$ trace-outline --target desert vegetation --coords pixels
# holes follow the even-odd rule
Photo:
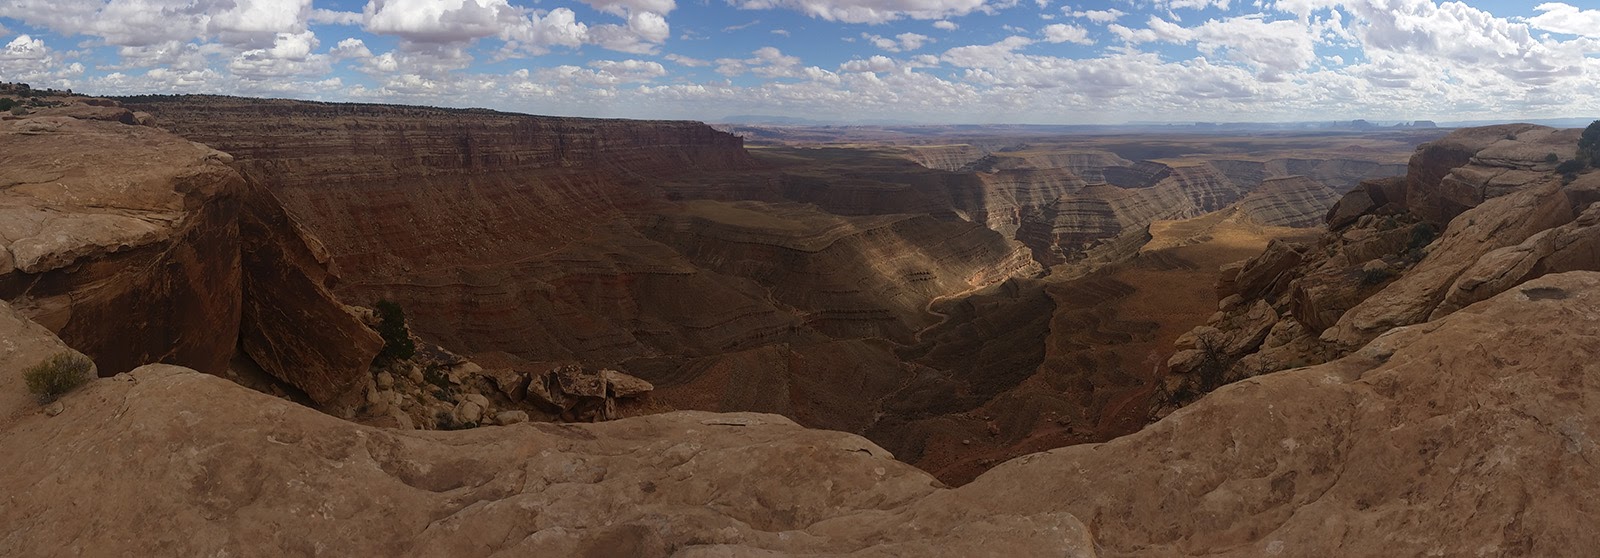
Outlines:
[[[93,364],[89,359],[76,353],[63,351],[56,354],[39,363],[24,370],[23,374],[28,391],[38,398],[41,403],[49,403],[82,385],[91,379]]]

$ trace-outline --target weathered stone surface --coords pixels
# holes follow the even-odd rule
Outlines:
[[[1247,299],[1258,299],[1270,297],[1286,286],[1289,278],[1287,274],[1302,261],[1305,247],[1274,240],[1261,255],[1246,262],[1233,282],[1236,293]]]
[[[1322,332],[1321,338],[1351,351],[1391,328],[1425,322],[1443,300],[1460,275],[1486,254],[1500,248],[1517,245],[1535,234],[1573,220],[1575,212],[1559,181],[1550,176],[1538,185],[1486,201],[1456,217],[1428,250],[1427,256],[1413,269],[1401,275],[1392,283],[1341,315],[1337,324]]]
[[[26,415],[0,426],[0,445],[32,450],[0,453],[0,487],[9,498],[0,511],[0,553],[98,554],[97,548],[136,554],[298,553],[484,556],[518,552],[650,556],[844,555],[1195,556],[1317,555],[1332,547],[1351,555],[1472,555],[1484,549],[1515,555],[1578,555],[1600,544],[1587,519],[1600,511],[1590,487],[1600,486],[1600,449],[1582,434],[1600,429],[1600,395],[1587,379],[1600,371],[1600,348],[1573,340],[1600,337],[1600,273],[1549,274],[1429,324],[1392,331],[1349,357],[1323,365],[1264,376],[1225,387],[1136,434],[1105,443],[1061,448],[1009,461],[960,489],[946,489],[858,436],[802,428],[773,415],[680,412],[587,425],[526,424],[458,432],[395,431],[359,426],[187,370],[156,364],[71,394],[61,416]]]
[[[239,348],[267,372],[299,388],[319,404],[330,405],[356,390],[384,341],[334,297],[327,287],[337,279],[330,271],[330,257],[315,238],[306,234],[284,211],[270,191],[252,183],[244,188],[242,214],[238,220],[243,258],[243,299],[242,326],[239,332]]]
[[[25,369],[40,363],[57,353],[74,351],[48,330],[22,315],[4,301],[0,301],[0,426],[10,423],[18,417],[37,408],[39,401],[27,390],[23,374]]]
[[[327,294],[329,254],[288,219],[271,194],[246,183],[229,165],[231,156],[153,128],[127,124],[124,118],[98,117],[129,112],[121,107],[77,103],[43,112],[57,114],[0,123],[0,255],[0,297],[95,359],[104,374],[120,373],[149,362],[168,362],[220,375],[239,347],[269,373],[297,387],[322,404],[350,391],[377,351],[378,338]]]
[[[10,300],[19,311],[58,333],[66,342],[94,358],[103,374],[124,372],[144,363],[166,361],[218,374],[226,369],[237,339],[241,301],[236,194],[243,183],[224,154],[152,128],[45,115],[0,123],[0,254],[0,300]]]
[[[1393,331],[1345,359],[1315,367],[1267,375],[1228,386],[1136,434],[1099,445],[1062,448],[1005,463],[955,493],[940,493],[929,499],[953,506],[974,495],[1000,510],[1068,510],[1092,528],[1105,556],[1213,555],[1218,556],[1316,555],[1336,547],[1341,555],[1473,555],[1483,550],[1514,555],[1577,555],[1597,542],[1585,519],[1600,508],[1586,492],[1600,485],[1599,448],[1583,434],[1600,427],[1595,387],[1584,379],[1600,372],[1600,347],[1572,341],[1600,335],[1600,273],[1570,273],[1543,277],[1430,324]]]

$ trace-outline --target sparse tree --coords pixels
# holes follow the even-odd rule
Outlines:
[[[1578,149],[1577,158],[1588,166],[1600,166],[1600,119],[1590,124],[1583,132],[1578,143]]]

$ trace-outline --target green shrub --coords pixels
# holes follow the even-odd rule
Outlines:
[[[1546,155],[1544,160],[1548,163],[1557,163],[1560,159],[1558,155],[1554,153],[1550,153]]]
[[[1584,167],[1584,163],[1577,159],[1570,159],[1559,164],[1556,168],[1557,173],[1568,174],[1575,173]]]
[[[410,338],[406,324],[404,312],[398,304],[387,300],[380,300],[374,305],[380,319],[377,330],[384,341],[384,346],[377,359],[382,363],[408,359],[415,355],[415,346]]]
[[[1380,284],[1395,276],[1394,272],[1387,268],[1378,268],[1380,269],[1364,270],[1362,276],[1361,283],[1366,286],[1371,286]]]
[[[1437,236],[1438,231],[1433,225],[1426,223],[1419,223],[1414,225],[1411,231],[1411,238],[1408,244],[1408,250],[1413,251],[1419,251],[1431,243]]]
[[[48,403],[78,387],[89,380],[93,363],[87,358],[72,352],[60,352],[23,371],[27,389],[43,403]]]
[[[1578,152],[1577,156],[1580,161],[1590,166],[1600,166],[1600,119],[1591,123],[1583,132],[1578,143]]]
[[[12,99],[8,98],[0,98],[0,111],[8,111],[18,104],[17,102]]]

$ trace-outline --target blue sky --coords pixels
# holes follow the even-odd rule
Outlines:
[[[1556,2],[1392,0],[821,0],[278,0],[0,0],[0,79],[99,94],[188,92],[489,108],[545,114],[717,120],[735,114],[783,115],[844,122],[882,119],[935,123],[1114,123],[1133,121],[1415,120],[1517,119],[1600,115],[1600,9]]]

